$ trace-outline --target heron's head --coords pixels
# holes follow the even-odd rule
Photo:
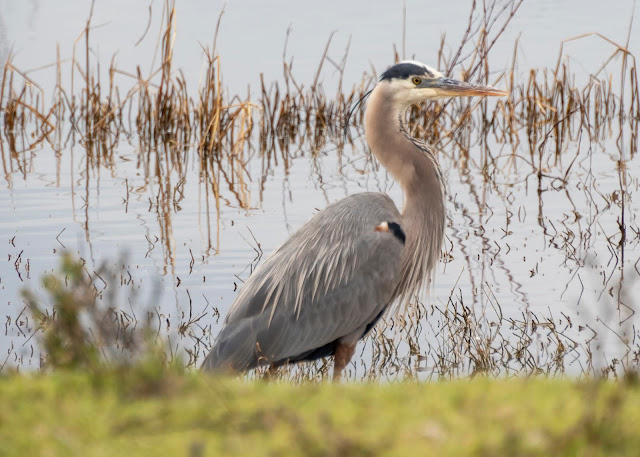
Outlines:
[[[448,97],[475,96],[501,96],[508,95],[507,92],[487,86],[474,85],[469,83],[444,77],[440,72],[424,64],[414,61],[403,61],[388,68],[382,75],[380,79],[380,84],[388,84],[396,102],[405,107],[427,100],[435,100]]]

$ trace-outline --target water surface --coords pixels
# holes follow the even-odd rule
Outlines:
[[[4,147],[4,187],[0,194],[0,253],[6,261],[0,264],[0,306],[7,320],[0,344],[7,366],[38,367],[40,354],[32,337],[36,325],[29,317],[19,291],[26,287],[38,289],[40,276],[56,268],[63,249],[85,258],[90,272],[105,262],[121,275],[120,305],[131,310],[153,309],[161,316],[163,338],[182,348],[194,345],[194,338],[177,336],[176,328],[190,314],[207,313],[199,329],[209,342],[221,328],[213,310],[224,315],[251,269],[321,208],[345,196],[362,191],[386,191],[401,207],[403,195],[385,171],[373,165],[361,141],[339,153],[332,144],[312,155],[304,148],[286,167],[281,163],[267,168],[257,154],[247,165],[246,189],[223,186],[219,213],[214,207],[210,189],[199,181],[196,160],[187,160],[184,182],[175,170],[168,175],[175,202],[165,209],[158,206],[159,183],[138,164],[138,142],[120,141],[113,165],[87,168],[82,146],[68,147],[58,154],[46,145],[12,158]],[[452,297],[475,309],[494,313],[498,303],[504,315],[517,318],[530,312],[554,316],[572,337],[587,342],[586,327],[599,334],[596,364],[604,364],[623,342],[638,346],[634,298],[640,291],[638,284],[638,159],[629,154],[627,137],[620,145],[613,136],[591,141],[586,136],[568,146],[559,162],[546,164],[543,186],[525,163],[499,157],[491,180],[481,174],[480,153],[472,150],[469,167],[461,167],[459,157],[439,154],[447,185],[447,238],[435,285],[423,303],[442,307]],[[222,59],[224,84],[230,94],[258,94],[260,72],[267,81],[281,81],[283,49],[288,26],[292,28],[287,50],[299,82],[311,84],[329,34],[336,30],[329,55],[339,61],[350,38],[351,42],[344,77],[346,87],[360,82],[364,70],[380,72],[391,62],[394,42],[402,53],[402,8],[399,2],[328,2],[308,6],[298,2],[232,2],[226,6],[217,45]],[[603,12],[601,1],[527,1],[493,52],[492,61],[498,72],[509,65],[515,40],[519,36],[519,77],[524,78],[531,67],[555,67],[561,40],[595,30],[619,42],[625,42],[633,1],[621,2]],[[54,62],[58,43],[63,59],[71,56],[74,41],[82,31],[89,11],[85,2],[50,3],[5,1],[0,12],[0,52],[5,59],[11,48],[15,66],[26,71]],[[105,69],[116,52],[118,67],[132,71],[138,64],[148,73],[154,62],[162,5],[152,1],[151,23],[146,37],[149,2],[96,2],[91,35],[93,56]],[[408,2],[406,55],[433,62],[443,32],[453,46],[465,30],[467,10],[440,2]],[[191,88],[197,86],[203,62],[201,45],[211,45],[221,1],[178,4],[174,67],[182,69]],[[577,77],[586,81],[613,49],[599,40],[590,38],[566,45]],[[55,74],[50,67],[28,73],[47,91],[55,85]],[[338,72],[326,63],[321,79],[329,92],[336,84]],[[614,197],[623,188],[628,193],[624,213]],[[626,243],[616,248],[623,216],[627,231]],[[418,338],[423,355],[432,342],[426,334]],[[640,34],[632,34],[629,49],[636,52]],[[246,191],[248,207],[244,209],[236,194]],[[569,169],[568,182],[564,187],[553,177],[563,177]],[[626,165],[624,186],[619,171],[620,160]],[[580,373],[581,360],[566,369]]]

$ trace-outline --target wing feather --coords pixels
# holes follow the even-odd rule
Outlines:
[[[327,207],[296,232],[249,277],[233,304],[225,320],[225,325],[202,367],[212,369],[225,367],[240,371],[287,358],[292,358],[353,334],[357,340],[368,324],[390,303],[398,278],[403,246],[401,242],[389,233],[374,232],[373,227],[384,221],[400,221],[400,214],[390,198],[382,194],[366,193],[348,197]]]

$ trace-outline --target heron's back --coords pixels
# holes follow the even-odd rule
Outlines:
[[[202,367],[209,370],[229,369],[238,372],[287,359],[294,361],[331,355],[333,342],[353,335],[357,341],[390,302],[400,268],[403,247],[402,242],[391,234],[376,232],[373,228],[384,221],[400,221],[400,214],[389,196],[376,193],[364,193],[350,196],[331,205],[316,215],[297,231],[250,276],[234,302],[225,320],[225,324]]]

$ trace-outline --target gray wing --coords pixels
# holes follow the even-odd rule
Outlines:
[[[297,231],[250,276],[232,306],[214,346],[202,365],[202,369],[243,371],[262,365],[297,358],[340,339],[354,342],[363,336],[368,325],[372,323],[393,299],[392,295],[397,279],[404,244],[390,233],[374,231],[374,227],[384,221],[400,222],[400,214],[391,199],[383,194],[364,193],[351,196],[331,205],[319,213]]]

